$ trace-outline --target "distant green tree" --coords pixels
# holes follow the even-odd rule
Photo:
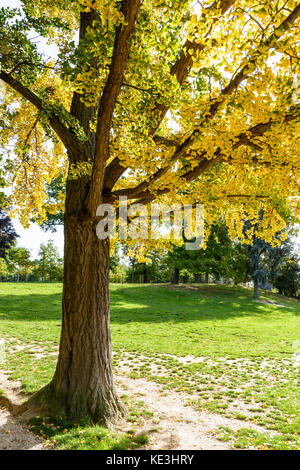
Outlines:
[[[7,276],[9,274],[8,267],[6,261],[2,258],[0,258],[0,279],[1,281],[3,276]]]
[[[45,244],[41,244],[39,252],[39,258],[36,265],[35,274],[43,281],[62,281],[62,270],[63,262],[60,256],[57,248],[52,240],[50,240]]]
[[[179,283],[180,272],[184,272],[186,278],[193,277],[197,280],[201,279],[204,274],[206,282],[210,274],[214,279],[218,280],[222,277],[233,279],[236,282],[241,282],[245,280],[247,269],[247,249],[240,244],[233,242],[228,235],[228,229],[224,223],[221,221],[213,225],[210,235],[207,241],[206,249],[202,249],[193,251],[187,251],[184,246],[179,247],[175,246],[172,252],[167,255],[169,267],[172,267],[172,283]]]
[[[129,282],[140,282],[145,283],[154,282],[159,283],[164,282],[168,282],[170,279],[170,267],[167,262],[167,258],[165,253],[159,253],[153,249],[147,256],[150,261],[142,263],[138,263],[135,257],[129,257],[129,266],[126,273],[126,280]],[[125,250],[126,253],[126,247]]]
[[[7,266],[7,273],[11,275],[17,275],[19,281],[22,276],[26,282],[28,280],[28,276],[33,272],[34,264],[31,258],[31,253],[29,249],[22,247],[14,247],[9,249],[5,258]]]
[[[120,249],[118,244],[114,247],[114,251],[110,257],[110,271],[113,272],[120,264]]]
[[[266,281],[267,281],[268,273],[266,261],[266,257],[270,254],[269,252],[272,248],[269,244],[265,242],[256,236],[254,236],[252,245],[248,247],[249,257],[249,274],[253,281],[253,285],[254,291],[253,290],[254,299],[257,300],[259,299],[259,285],[265,285]]]
[[[254,289],[254,299],[259,300],[259,287],[264,288],[268,282],[274,283],[281,265],[287,257],[292,256],[293,249],[293,245],[291,241],[291,238],[294,232],[291,228],[286,239],[277,246],[273,246],[259,237],[259,224],[254,224],[256,225],[251,227],[254,229],[251,236],[251,244],[248,248],[249,260],[249,264],[248,273],[253,281]],[[251,222],[246,222],[245,227],[249,229],[251,226]],[[280,242],[282,233],[280,232],[276,235]]]
[[[300,287],[300,268],[299,259],[296,257],[292,258],[286,259],[285,260],[280,267],[273,281],[275,287],[278,289],[279,293],[291,297],[296,297],[299,295]]]
[[[287,238],[282,242],[280,246],[272,247],[272,250],[269,251],[269,255],[266,260],[267,266],[268,266],[269,280],[276,288],[275,281],[282,265],[289,259],[297,259],[297,257],[294,253],[294,245],[293,238],[297,233],[293,226],[288,231]]]
[[[51,183],[46,185],[47,199],[46,203],[50,206],[56,204],[57,204],[59,198],[61,193],[65,194],[65,184],[62,180],[62,176],[57,177],[59,178],[54,178]],[[57,232],[57,227],[63,226],[64,222],[64,215],[61,210],[57,210],[55,213],[47,212],[47,218],[40,227],[45,231]]]
[[[110,282],[117,283],[124,282],[126,277],[127,269],[126,265],[122,262],[121,263],[120,248],[119,244],[116,244],[113,254],[110,257],[110,265],[109,276]]]
[[[8,215],[0,208],[0,258],[4,258],[8,250],[14,245],[16,240],[18,236]]]
[[[216,281],[222,277],[233,279],[235,283],[245,281],[248,265],[248,255],[247,248],[238,243],[232,241],[229,236],[227,227],[221,221],[212,227],[211,233],[208,239],[206,249],[202,249],[193,251],[187,251],[185,246],[179,246],[174,245],[172,252],[159,253],[155,251],[149,252],[150,263],[137,263],[135,256],[129,257],[130,266],[127,273],[127,280],[130,282],[167,282],[178,283],[180,279],[185,282],[202,280],[203,276],[207,279],[210,274]],[[129,251],[125,246],[125,252]]]

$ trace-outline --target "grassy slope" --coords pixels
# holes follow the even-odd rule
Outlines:
[[[292,353],[292,343],[299,339],[300,323],[300,303],[295,300],[289,300],[283,297],[270,294],[261,296],[288,306],[286,308],[254,302],[250,290],[236,287],[218,286],[203,286],[196,290],[184,290],[154,286],[130,285],[111,285],[111,318],[113,347],[133,351],[155,352],[182,355],[192,354],[196,356],[219,356],[230,355],[234,357],[265,356],[272,357]],[[14,284],[2,283],[0,287],[0,332],[28,341],[59,341],[61,309],[61,284]]]
[[[300,339],[300,302],[271,294],[264,294],[264,298],[283,304],[285,308],[274,305],[253,302],[251,291],[243,288],[220,286],[202,286],[196,290],[185,290],[168,287],[133,285],[112,285],[111,290],[111,313],[113,349],[117,351],[115,362],[123,358],[122,351],[130,352],[129,364],[132,368],[132,377],[148,377],[164,385],[166,389],[173,388],[198,395],[198,399],[192,402],[200,409],[205,409],[248,420],[247,416],[235,412],[231,405],[237,398],[247,404],[253,404],[252,417],[253,421],[280,432],[283,436],[278,443],[268,439],[269,448],[294,448],[299,445],[298,436],[300,428],[297,412],[299,401],[297,394],[297,371],[292,362],[293,342]],[[0,336],[4,336],[8,344],[15,348],[15,342],[8,338],[17,338],[21,343],[43,345],[45,355],[41,361],[29,350],[19,349],[7,355],[6,367],[13,371],[12,378],[22,378],[25,391],[32,392],[50,379],[55,367],[55,356],[50,354],[58,343],[60,330],[61,284],[0,284]],[[230,430],[220,430],[219,437],[233,441],[238,446],[248,446],[266,440],[265,436],[242,435],[234,436]],[[205,360],[199,364],[182,364],[164,354],[204,356]],[[225,357],[242,362],[242,368],[223,361]],[[261,364],[266,357],[268,361],[265,375],[261,374]],[[154,362],[163,373],[153,373],[151,366]],[[139,365],[137,360],[140,353],[146,358]]]

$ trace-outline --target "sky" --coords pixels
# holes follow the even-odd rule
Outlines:
[[[37,257],[39,249],[41,243],[47,243],[47,241],[52,240],[57,247],[61,256],[63,255],[64,238],[63,235],[63,227],[58,227],[57,232],[53,233],[49,231],[45,232],[36,224],[31,224],[30,228],[24,229],[18,219],[12,219],[13,224],[19,236],[17,244],[30,250],[33,258]],[[0,0],[0,7],[9,7],[14,8],[20,6],[20,2],[17,0]],[[41,41],[39,45],[45,53],[55,57],[55,48],[52,47]],[[298,236],[295,240],[295,251],[300,252],[300,232]]]
[[[50,240],[53,240],[54,244],[58,248],[60,256],[63,257],[64,240],[63,231],[63,227],[59,227],[56,233],[49,232],[45,232],[36,224],[31,224],[30,229],[24,229],[20,223],[17,219],[12,219],[13,224],[16,231],[20,238],[17,239],[17,246],[21,246],[26,248],[30,250],[32,258],[37,258],[39,250],[40,244],[45,243]]]

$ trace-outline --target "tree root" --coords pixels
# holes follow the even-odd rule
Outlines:
[[[22,416],[23,419],[28,420],[33,417],[59,417],[71,421],[77,421],[81,419],[86,419],[94,424],[99,424],[108,427],[117,420],[127,414],[127,408],[115,394],[113,393],[109,400],[104,400],[98,403],[93,403],[89,409],[85,406],[72,408],[68,405],[66,398],[56,392],[52,382],[47,385],[32,395],[27,401],[20,405],[13,405],[13,413],[18,416]]]

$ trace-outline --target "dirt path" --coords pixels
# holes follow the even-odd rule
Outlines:
[[[175,392],[171,392],[166,395],[161,392],[159,385],[142,379],[131,379],[125,374],[117,375],[115,380],[119,394],[126,393],[134,400],[144,402],[146,409],[153,412],[155,419],[158,423],[154,424],[151,418],[144,420],[141,431],[149,433],[150,443],[146,448],[151,449],[230,449],[228,445],[219,441],[210,434],[211,430],[228,421],[219,416],[205,415],[196,411],[190,406],[185,406],[181,396]],[[26,426],[10,414],[7,408],[0,408],[0,450],[8,449],[25,450],[39,450],[44,448],[43,441],[31,433]],[[20,383],[8,380],[7,375],[0,372],[0,388],[5,391],[5,395],[15,403],[22,401],[22,396],[19,392]],[[124,420],[113,427],[118,431],[128,431],[131,424]],[[155,433],[151,431],[155,428]]]
[[[140,430],[149,434],[150,439],[150,443],[147,449],[182,450],[227,450],[231,449],[230,444],[219,440],[213,435],[214,431],[221,426],[226,426],[235,431],[245,427],[264,433],[266,429],[256,424],[249,422],[245,423],[240,420],[232,418],[227,418],[219,414],[201,411],[197,411],[193,406],[188,404],[189,397],[186,394],[173,391],[164,391],[160,385],[145,379],[130,379],[125,371],[122,375],[115,375],[115,380],[119,393],[124,393],[137,400],[144,401],[146,409],[153,412],[153,416],[157,422],[157,429],[155,433],[151,433],[151,429],[154,427],[153,420],[145,420],[144,428]],[[128,422],[126,427],[120,425],[120,430],[128,430]],[[277,433],[269,430],[268,431],[271,436]]]
[[[149,411],[153,412],[154,419],[156,426],[151,419],[145,421],[143,427],[140,431],[146,432],[149,436],[150,442],[146,449],[152,449],[169,450],[174,449],[178,450],[195,449],[201,450],[206,449],[216,450],[220,449],[230,449],[229,445],[220,441],[213,437],[210,431],[222,423],[216,421],[215,417],[210,416],[210,423],[207,419],[207,416],[194,410],[191,406],[186,406],[180,395],[175,392],[162,393],[161,389],[157,384],[141,379],[130,379],[125,376],[118,376],[116,380],[117,389],[123,393],[125,393],[137,400],[142,400]],[[128,430],[128,423],[116,429]],[[155,427],[155,432],[150,432]]]
[[[18,420],[12,416],[6,409],[0,408],[0,450],[42,450],[46,449],[41,440],[30,432],[27,427]]]
[[[43,441],[29,431],[28,427],[18,419],[12,416],[8,409],[0,404],[0,450],[43,450],[47,448],[43,445]],[[22,399],[19,393],[20,383],[8,380],[7,376],[4,372],[0,371],[0,388],[5,392],[5,396],[15,403],[19,403]]]
[[[119,395],[125,394],[135,402],[143,401],[145,409],[152,412],[154,416],[143,418],[142,424],[136,425],[124,420],[113,426],[113,430],[126,432],[133,428],[137,428],[138,432],[145,432],[149,435],[150,441],[146,449],[175,450],[197,449],[214,450],[230,450],[229,443],[218,440],[212,433],[220,426],[229,426],[233,431],[245,427],[245,423],[233,418],[227,418],[219,414],[198,411],[192,406],[188,404],[189,397],[183,393],[172,391],[163,391],[160,385],[145,379],[133,379],[128,376],[127,371],[120,368],[115,373],[115,381]],[[12,416],[6,408],[0,408],[0,449],[36,450],[45,449],[44,441],[32,434],[24,424]],[[20,403],[24,397],[20,393],[20,383],[8,380],[8,375],[0,371],[0,387],[8,398],[14,403]],[[265,429],[253,423],[247,422],[247,428],[251,428],[264,433]]]

